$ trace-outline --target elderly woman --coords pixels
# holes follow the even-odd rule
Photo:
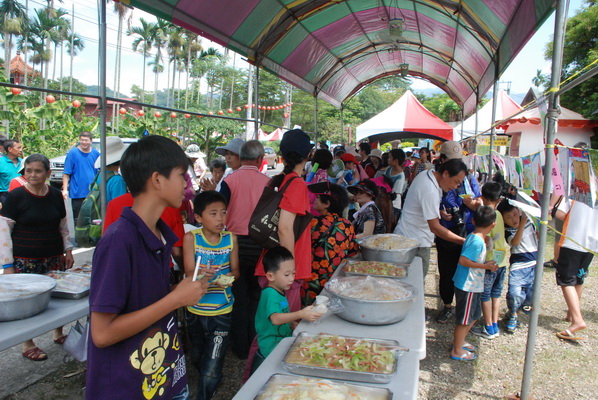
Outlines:
[[[356,186],[349,187],[348,190],[354,196],[354,200],[360,205],[360,209],[354,215],[353,225],[358,238],[364,237],[369,235],[386,233],[386,225],[380,210],[376,204],[375,200],[378,194],[378,186],[369,179],[361,180]]]
[[[15,223],[12,233],[14,266],[4,270],[5,273],[26,273],[45,274],[54,270],[64,270],[73,266],[72,247],[69,236],[66,219],[66,211],[62,194],[59,190],[46,184],[51,172],[48,158],[40,154],[33,154],[28,157],[25,163],[25,170],[24,175],[27,181],[24,186],[15,189],[9,193],[2,209],[2,215]],[[23,356],[34,361],[41,361],[47,359],[47,354],[37,347],[31,339],[23,343]],[[54,343],[63,344],[66,337],[61,327],[54,330],[53,335]]]
[[[321,215],[313,219],[311,223],[311,239],[313,259],[311,265],[311,276],[304,281],[301,288],[301,298],[303,306],[311,305],[326,283],[343,260],[347,257],[355,255],[359,248],[355,240],[355,232],[351,223],[340,216],[348,204],[348,196],[346,190],[338,185],[323,182],[307,186],[309,191],[316,196],[314,207]]]

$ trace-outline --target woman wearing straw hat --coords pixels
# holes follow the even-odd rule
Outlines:
[[[123,178],[118,174],[120,166],[120,161],[124,152],[128,146],[124,144],[120,138],[115,136],[110,136],[106,138],[106,173],[107,177],[106,186],[106,203],[110,202],[113,199],[126,193],[127,191],[126,185]],[[95,163],[94,167],[99,169],[101,166],[101,157],[98,157]],[[95,177],[95,182],[101,185],[101,172]]]

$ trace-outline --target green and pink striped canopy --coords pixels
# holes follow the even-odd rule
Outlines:
[[[248,57],[250,61],[276,74],[281,78],[337,106],[364,86],[382,77],[398,74],[404,68],[408,74],[426,79],[445,91],[468,112],[475,107],[477,89],[481,98],[491,86],[497,75],[501,74],[554,8],[555,0],[311,0],[120,0],[186,28]]]

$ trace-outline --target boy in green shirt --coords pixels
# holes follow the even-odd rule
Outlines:
[[[294,258],[288,249],[280,245],[267,251],[263,258],[264,271],[269,285],[262,290],[256,314],[255,324],[259,349],[254,358],[251,367],[251,374],[255,371],[281,340],[292,335],[291,322],[302,319],[312,322],[317,320],[322,314],[313,311],[313,305],[296,312],[289,312],[289,305],[284,292],[289,289],[294,280],[295,274]]]

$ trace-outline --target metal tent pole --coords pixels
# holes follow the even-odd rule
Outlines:
[[[318,101],[317,90],[315,93],[314,119],[314,130],[315,134],[314,137],[314,147],[318,149]]]
[[[256,61],[255,70],[255,76],[254,80],[255,86],[254,100],[255,108],[255,117],[253,139],[256,140],[258,139],[259,123],[259,116],[260,118],[259,107],[259,66]]]
[[[107,30],[106,15],[106,1],[97,1],[100,5],[99,22],[99,85],[100,94],[98,116],[99,116],[100,146],[101,170],[100,168],[101,180],[100,188],[101,194],[101,210],[102,220],[104,220],[106,209],[106,121],[107,112],[106,78],[106,34]]]
[[[541,223],[539,228],[538,253],[534,282],[535,288],[532,299],[532,311],[528,331],[527,345],[522,382],[521,399],[527,400],[530,393],[531,380],[533,369],[538,320],[541,309],[541,296],[544,256],[546,247],[547,225],[551,187],[552,155],[558,117],[559,97],[555,91],[560,84],[562,65],[564,39],[567,15],[568,2],[564,0],[557,0],[554,34],[554,51],[552,60],[551,87],[549,94],[549,101],[546,119],[546,140],[544,177],[541,204]]]
[[[344,108],[343,103],[341,103],[340,112],[340,126],[341,132],[340,130],[341,138],[340,136],[341,142],[342,146],[343,145],[345,144],[344,139],[344,125],[343,112]]]
[[[498,54],[497,56],[495,68],[496,73],[495,74],[495,79],[493,89],[493,102],[491,122],[491,131],[489,156],[490,158],[488,174],[488,180],[492,180],[493,164],[493,157],[494,137],[495,131],[494,122],[496,119],[496,114],[498,94]]]
[[[247,100],[247,104],[250,106],[246,110],[246,119],[251,119],[252,113],[252,108],[251,106],[253,102],[252,100],[253,92],[253,75],[252,66],[253,65],[249,64],[248,77]],[[251,132],[251,122],[247,120],[246,125],[245,140],[250,140],[253,136]]]
[[[479,98],[479,87],[477,87],[476,90],[476,102],[475,115],[474,134],[473,138],[474,142],[474,154],[476,154],[476,161],[479,156],[477,153],[477,144],[478,138],[477,140],[478,122],[478,107],[480,99]],[[476,170],[475,167],[475,160],[474,163],[474,171]]]

